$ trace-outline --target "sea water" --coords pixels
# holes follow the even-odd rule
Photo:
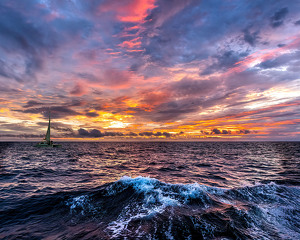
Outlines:
[[[35,148],[33,143],[0,143],[0,239],[6,239],[224,239],[300,239],[300,142],[126,142],[82,142],[80,143],[62,143],[62,148]]]

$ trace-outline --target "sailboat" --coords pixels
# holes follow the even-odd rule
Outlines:
[[[36,147],[61,147],[61,145],[59,144],[54,144],[52,140],[51,142],[50,135],[50,110],[49,112],[49,119],[48,128],[46,134],[44,138],[40,143],[36,144]]]

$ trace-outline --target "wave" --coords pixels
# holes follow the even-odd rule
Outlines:
[[[38,196],[23,200],[0,212],[0,217],[3,226],[8,226],[4,232],[0,233],[0,237],[7,237],[13,239],[30,233],[24,232],[24,224],[32,227],[31,237],[44,235],[58,238],[71,239],[76,238],[93,239],[97,238],[104,239],[241,239],[300,239],[299,225],[300,219],[299,199],[300,193],[300,188],[280,185],[274,183],[260,184],[231,189],[212,187],[196,183],[192,184],[173,184],[165,183],[153,178],[141,177],[134,178],[128,177],[123,177],[118,181],[95,188],[78,192],[67,192],[44,196]],[[8,230],[14,228],[14,233]]]

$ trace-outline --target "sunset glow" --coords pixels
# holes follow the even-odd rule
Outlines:
[[[264,140],[300,140],[300,3],[296,1],[174,1],[152,0],[58,1],[40,0],[16,1],[2,0],[0,7],[0,140],[33,140],[42,138],[47,128],[48,108],[51,110],[53,138],[65,140]]]

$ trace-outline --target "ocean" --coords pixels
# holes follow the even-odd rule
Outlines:
[[[217,240],[246,239],[300,239],[300,142],[75,142],[62,142],[62,148],[36,148],[34,143],[0,143],[0,239],[140,239],[213,239]]]

